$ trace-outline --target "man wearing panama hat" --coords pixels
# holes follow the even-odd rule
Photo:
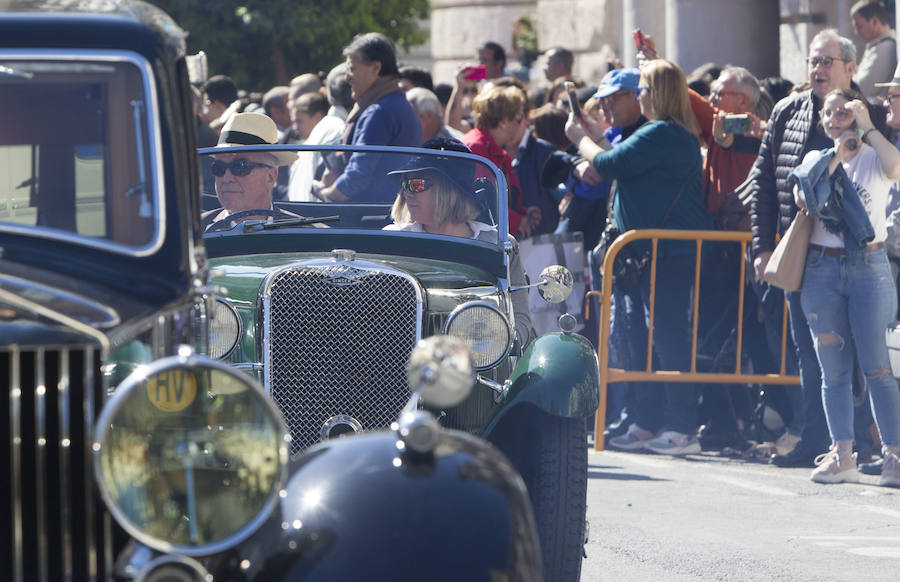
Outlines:
[[[278,167],[291,164],[298,158],[295,152],[269,151],[257,152],[226,153],[215,155],[210,167],[215,179],[215,190],[222,207],[204,213],[202,219],[204,229],[214,222],[222,220],[235,213],[253,209],[273,210],[272,201],[272,189],[277,181]],[[274,121],[266,115],[251,112],[233,115],[223,127],[216,148],[240,145],[261,145],[277,143],[278,135]],[[241,219],[270,217],[262,214],[258,216],[245,216]]]

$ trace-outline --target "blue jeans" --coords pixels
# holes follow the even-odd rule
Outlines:
[[[853,346],[854,342],[860,366],[865,374],[873,411],[884,445],[900,445],[900,390],[892,374],[885,334],[888,325],[896,318],[897,294],[886,253],[883,249],[870,252],[852,252],[842,257],[831,257],[821,249],[808,251],[801,295],[802,306],[815,341],[815,349],[822,371],[823,404],[832,441],[852,441],[854,436],[854,412],[851,388],[854,361]]]
[[[801,379],[801,392],[802,405],[799,411],[801,418],[799,422],[801,427],[800,436],[805,447],[811,451],[824,452],[828,447],[828,428],[823,408],[822,385],[822,375],[807,319],[801,304],[801,291],[787,292],[789,324],[796,351],[798,368]]]
[[[689,371],[691,362],[691,292],[694,280],[694,259],[693,255],[679,256],[658,257],[654,318],[654,354],[661,370]],[[663,384],[649,382],[635,386],[636,407],[634,421],[641,428],[654,432],[660,428],[694,436],[697,429],[697,413],[699,388],[696,384],[671,382]],[[642,310],[645,321],[649,321],[649,304],[651,270],[648,265],[643,271],[639,280],[640,293],[630,296],[629,311]],[[631,340],[642,358],[638,361],[637,369],[644,369],[646,362],[646,350],[647,334],[646,329],[633,326]]]

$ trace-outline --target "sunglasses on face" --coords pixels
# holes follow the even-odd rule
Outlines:
[[[432,187],[432,180],[428,178],[405,178],[400,183],[402,191],[415,194],[420,193]]]
[[[238,158],[229,163],[218,160],[214,160],[210,166],[210,170],[214,176],[219,177],[224,176],[227,170],[230,170],[233,176],[240,177],[249,175],[254,169],[263,167],[268,168],[273,168],[270,165],[256,162],[252,162],[244,158]]]

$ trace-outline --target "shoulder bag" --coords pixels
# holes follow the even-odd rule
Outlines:
[[[765,281],[786,291],[796,291],[801,288],[812,225],[812,218],[803,210],[797,212],[794,219],[774,250],[766,266],[763,278]]]

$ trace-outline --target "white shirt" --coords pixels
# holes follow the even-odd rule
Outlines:
[[[842,163],[843,168],[855,186],[875,232],[873,243],[882,242],[887,238],[886,217],[886,211],[889,193],[893,183],[886,175],[875,150],[863,142],[859,151],[851,160]],[[844,247],[842,236],[827,231],[819,220],[815,220],[810,240],[811,243],[827,247]]]
[[[471,220],[466,222],[473,234],[471,238],[479,240],[491,240],[491,236],[496,241],[496,228],[478,221]],[[392,230],[413,232],[422,233],[426,232],[420,223],[414,222],[409,223],[399,224],[393,223],[385,226],[382,230]],[[482,232],[489,233],[487,237],[481,234]]]
[[[311,186],[317,170],[324,160],[321,152],[298,152],[298,159],[291,165],[288,192],[288,200],[303,202],[319,202],[319,199],[311,194]],[[307,145],[331,145],[340,143],[346,123],[338,117],[327,115],[317,123],[303,143]]]

